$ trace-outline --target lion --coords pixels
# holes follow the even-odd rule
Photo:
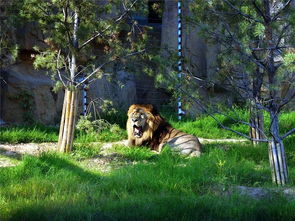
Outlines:
[[[200,143],[198,138],[194,136],[180,131],[174,128],[162,118],[155,108],[150,104],[134,104],[129,107],[128,114],[127,126],[128,138],[128,146],[148,146],[152,150],[160,152],[166,144],[174,150],[178,151],[182,154],[190,156],[200,156],[202,147]]]

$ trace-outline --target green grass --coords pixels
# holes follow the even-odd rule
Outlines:
[[[41,125],[35,125],[29,126],[20,125],[18,126],[12,126],[4,128],[0,128],[0,143],[23,143],[34,142],[38,143],[45,142],[57,142],[58,138],[58,127],[52,127]],[[194,120],[186,118],[180,122],[176,120],[174,116],[163,113],[164,117],[176,128],[188,133],[196,135],[197,137],[208,138],[242,138],[237,134],[221,128],[215,120],[209,116],[201,116]],[[116,123],[120,125],[120,129],[117,133],[112,133],[108,130],[105,130],[100,133],[87,133],[76,130],[75,142],[79,143],[98,142],[109,142],[122,140],[127,138],[127,134],[125,128],[127,117],[125,113],[120,112],[120,115],[106,116],[108,121],[111,123]],[[280,130],[282,134],[293,128],[295,125],[295,111],[291,112],[280,114]],[[226,126],[243,133],[249,134],[249,128],[247,125],[239,124],[234,121],[229,117],[221,115],[215,115],[216,118]],[[226,113],[233,118],[239,118],[247,122],[248,120],[248,111],[246,110],[234,108]],[[269,117],[265,113],[265,128],[268,128],[270,123]]]
[[[206,138],[243,138],[237,134],[227,130],[223,129],[212,117],[208,116],[200,116],[199,118],[198,116],[194,122],[190,119],[186,119],[180,122],[172,118],[170,121],[173,126],[185,132],[193,134],[199,137]],[[249,127],[246,125],[237,123],[231,118],[240,119],[246,122],[249,122],[248,110],[238,109],[234,108],[225,113],[231,117],[228,117],[223,115],[215,114],[215,117],[224,125],[230,128],[238,131],[243,133],[247,135],[249,134]],[[282,134],[295,127],[295,111],[281,114],[280,117],[280,131]],[[270,122],[269,116],[266,114],[264,114],[265,124],[265,129],[269,128]]]
[[[24,156],[17,167],[5,168],[0,168],[0,220],[142,220],[266,220],[295,220],[295,201],[290,201],[277,194],[262,200],[253,199],[235,194],[228,194],[226,190],[232,186],[239,185],[258,187],[274,187],[272,183],[269,168],[267,150],[265,144],[254,148],[250,143],[238,144],[215,143],[204,145],[204,154],[199,158],[185,158],[166,149],[160,154],[156,154],[144,148],[129,148],[116,145],[109,151],[117,154],[128,163],[117,169],[105,173],[95,168],[88,169],[80,160],[96,156],[100,153],[100,146],[82,144],[76,147],[71,155],[65,155],[54,153],[44,153],[40,157]],[[295,170],[295,157],[288,157],[289,169],[291,181],[290,186],[294,186]],[[294,146],[286,146],[287,156],[294,155],[295,151]]]
[[[39,125],[13,125],[15,126],[4,127],[0,127],[0,143],[28,143],[32,142],[36,143],[49,142],[58,142],[58,135],[59,129],[58,127]],[[127,135],[125,129],[121,129],[116,133],[112,133],[108,130],[105,130],[100,133],[87,133],[76,130],[75,139],[75,143],[99,142],[109,142],[122,140],[127,138]]]
[[[15,125],[7,127],[0,127],[0,143],[24,143],[33,142],[37,143],[46,142],[56,142],[58,139],[58,127],[39,125],[41,124],[36,124],[38,125]]]
[[[137,220],[238,220],[295,220],[295,201],[289,201],[279,194],[275,194],[262,200],[250,198],[233,193],[229,195],[228,190],[233,186],[239,185],[253,187],[275,188],[271,181],[266,143],[254,147],[248,142],[239,144],[227,143],[204,144],[204,152],[200,158],[185,158],[165,149],[161,154],[157,154],[145,148],[129,148],[117,145],[110,149],[110,153],[120,156],[117,160],[125,163],[115,161],[110,163],[119,165],[106,173],[94,166],[89,167],[85,162],[91,158],[102,159],[101,146],[92,142],[102,141],[107,142],[126,139],[126,132],[124,128],[126,116],[118,117],[110,117],[109,121],[120,125],[121,129],[115,133],[108,131],[103,131],[99,134],[93,133],[88,134],[77,131],[74,148],[72,154],[43,153],[40,157],[26,156],[21,157],[19,161],[12,159],[18,166],[5,168],[0,168],[0,220],[124,220],[128,221]],[[0,143],[7,142],[11,143],[30,142],[56,142],[58,137],[58,128],[39,125],[32,126],[13,126],[6,128],[0,128]],[[220,128],[212,118],[203,116],[195,121],[187,119],[179,123],[168,116],[166,118],[177,128],[204,138],[233,138],[237,135]],[[285,144],[290,180],[289,186],[294,188],[295,172],[295,135],[285,139]],[[285,132],[295,126],[295,112],[281,114],[281,131]],[[248,134],[248,127],[238,125],[228,117],[218,115],[217,118],[226,125]],[[242,110],[235,110],[241,119],[247,120],[247,112]],[[270,124],[266,115],[266,126]],[[233,117],[235,112],[228,112]],[[0,151],[0,158],[4,157]]]

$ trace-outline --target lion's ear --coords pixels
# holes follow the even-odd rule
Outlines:
[[[136,106],[135,104],[134,104],[130,106],[127,113],[128,116],[132,113]]]

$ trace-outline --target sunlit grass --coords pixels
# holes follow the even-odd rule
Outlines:
[[[204,154],[199,158],[184,158],[166,148],[160,155],[143,148],[129,148],[116,145],[110,150],[135,163],[128,164],[120,168],[107,173],[102,172],[95,168],[89,169],[85,168],[75,156],[52,153],[44,153],[39,157],[25,156],[18,166],[9,168],[0,168],[0,220],[157,220],[291,220],[295,218],[295,201],[289,201],[278,195],[262,200],[252,199],[234,194],[229,196],[226,191],[227,187],[238,185],[257,187],[274,187],[271,180],[267,156],[267,149],[264,144],[254,148],[251,144],[230,144],[217,143],[204,145]],[[84,149],[74,149],[85,157],[94,157],[99,151],[99,146],[89,146]],[[290,167],[290,177],[294,178],[294,167]]]
[[[59,127],[50,127],[42,125],[38,125],[26,126],[20,125],[18,126],[13,126],[5,128],[0,128],[0,143],[23,143],[34,142],[38,143],[45,142],[57,142]],[[186,118],[182,121],[178,121],[164,113],[164,115],[167,119],[174,127],[190,134],[194,134],[198,137],[215,139],[220,138],[243,138],[235,133],[224,129],[210,116],[205,116],[197,117],[195,120]],[[125,128],[125,121],[127,118],[124,113],[119,112],[122,116],[113,115],[115,116],[108,116],[108,121],[115,124],[117,119],[120,129],[115,133],[113,133],[109,130],[104,130],[99,133],[87,133],[76,130],[75,142],[79,143],[98,142],[110,142],[122,140],[127,138],[127,134]],[[215,118],[226,126],[232,129],[236,130],[245,134],[249,134],[249,128],[247,125],[239,124],[232,119],[233,118],[242,120],[248,123],[248,111],[246,110],[233,108],[227,112],[227,116],[215,114]],[[282,134],[295,127],[295,111],[291,112],[287,112],[280,115],[280,130]],[[268,115],[265,113],[265,128],[269,128],[270,121]]]
[[[82,161],[101,158],[101,144],[91,142],[108,142],[126,139],[126,130],[122,127],[116,134],[106,130],[99,133],[88,133],[77,132],[73,152],[69,154],[43,153],[40,157],[26,156],[20,159],[15,167],[0,168],[0,220],[149,220],[269,220],[295,220],[295,201],[290,201],[278,194],[262,200],[228,193],[227,189],[233,186],[266,187],[276,188],[271,180],[268,158],[267,145],[261,144],[255,147],[248,142],[235,144],[231,143],[212,143],[203,145],[203,153],[200,158],[186,158],[175,153],[167,148],[160,154],[155,153],[146,148],[136,147],[132,148],[116,145],[107,151],[118,155],[120,160],[125,160],[127,164],[121,164],[110,171],[104,172],[94,165],[87,167]],[[0,129],[0,142],[17,143],[22,142],[56,142],[58,137],[58,127],[33,126],[17,126]],[[181,122],[169,120],[175,127],[189,133],[206,138],[232,138],[237,136],[220,128],[211,118],[204,116],[194,121],[188,120]],[[295,135],[285,140],[290,181],[289,186],[294,188],[295,170]],[[285,132],[295,125],[295,112],[281,114],[281,130]],[[231,128],[247,133],[248,128],[234,123],[230,118],[219,115],[218,119]],[[247,120],[247,112],[238,109],[238,115],[242,119]],[[270,122],[266,117],[266,126]]]
[[[185,132],[193,134],[199,137],[206,138],[243,138],[235,133],[222,128],[211,116],[203,116],[197,117],[195,121],[190,119],[185,119],[184,121],[180,121],[172,120],[170,121],[173,126]],[[245,122],[249,122],[249,115],[248,110],[239,109],[233,108],[226,113],[227,116],[218,114],[214,114],[215,118],[225,126],[247,135],[249,134],[249,127],[244,124],[238,123],[232,119],[240,120]],[[295,111],[291,112],[281,113],[280,118],[280,131],[282,134],[295,127]],[[265,128],[267,129],[270,124],[270,120],[268,114],[264,113]]]
[[[58,136],[59,128],[50,126],[38,125],[26,126],[28,125],[14,125],[16,126],[4,127],[0,127],[0,143],[28,143],[32,142],[36,143],[49,142],[58,142]],[[121,129],[115,133],[110,132],[110,130],[105,130],[98,133],[87,133],[76,130],[75,138],[74,142],[78,143],[99,142],[109,142],[122,140],[127,138],[127,134],[125,129]]]

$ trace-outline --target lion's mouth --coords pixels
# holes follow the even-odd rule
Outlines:
[[[143,131],[142,127],[134,125],[133,127],[134,131],[133,132],[135,137],[139,138],[142,137],[143,133]]]

